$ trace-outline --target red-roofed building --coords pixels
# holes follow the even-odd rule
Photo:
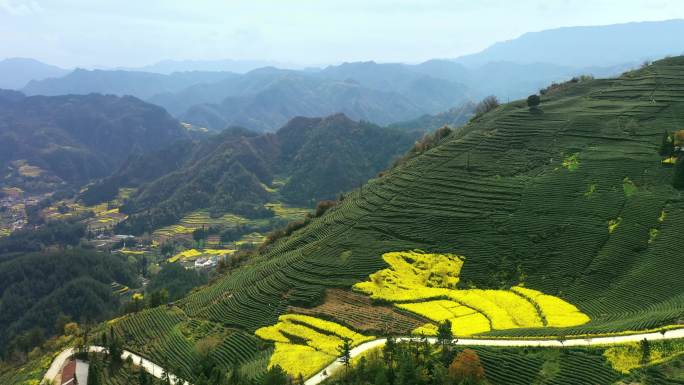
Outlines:
[[[67,364],[62,370],[61,385],[77,385],[78,383],[76,376],[76,368],[77,364],[75,360],[70,360]]]

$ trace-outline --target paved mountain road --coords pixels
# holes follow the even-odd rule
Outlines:
[[[40,384],[46,384],[50,381],[57,385],[59,382],[57,377],[61,369],[69,358],[74,354],[74,348],[70,348],[63,351],[54,359]],[[141,366],[149,373],[155,377],[161,379],[164,371],[162,367],[132,352],[124,350],[122,354],[122,359],[125,360],[131,357],[135,365]],[[95,346],[89,346],[88,351],[96,353],[101,353],[105,351],[105,347]],[[176,382],[176,378],[173,374],[169,374],[169,377],[174,385]],[[184,382],[185,385],[191,385],[187,382]]]
[[[659,332],[631,334],[627,335],[603,337],[593,337],[570,339],[561,342],[557,340],[541,339],[459,339],[455,345],[468,346],[490,346],[513,347],[562,347],[608,345],[640,341],[645,339],[651,341],[684,338],[684,328],[668,330],[664,333]],[[46,384],[48,380],[54,381],[68,358],[73,355],[74,350],[70,348],[61,352],[53,361],[45,375],[42,383]],[[131,356],[135,365],[140,365],[148,372],[157,378],[161,378],[163,371],[162,367],[132,352],[124,351],[122,356],[124,360]],[[329,375],[342,367],[342,363],[336,360],[306,381],[304,385],[317,385],[329,377]],[[380,338],[361,344],[351,350],[351,356],[355,357],[369,350],[384,345],[386,338]],[[89,346],[89,352],[103,352],[105,348],[97,346]],[[405,341],[415,339],[415,337],[400,337],[396,340]],[[427,338],[432,343],[437,343],[436,338]],[[175,384],[175,375],[168,374]],[[184,385],[191,385],[186,381]]]

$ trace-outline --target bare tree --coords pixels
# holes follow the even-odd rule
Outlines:
[[[500,104],[496,96],[491,95],[484,98],[481,102],[477,104],[475,111],[477,115],[481,115],[486,113],[494,109],[500,105]]]

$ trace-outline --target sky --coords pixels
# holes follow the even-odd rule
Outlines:
[[[374,60],[380,62],[419,62],[434,58],[452,58],[479,51],[496,42],[515,38],[526,32],[569,26],[614,24],[625,22],[684,18],[684,1],[680,0],[416,0],[248,0],[197,0],[187,1],[159,0],[0,0],[0,58],[29,57],[64,67],[136,67],[167,59],[185,60],[255,59],[302,65],[334,64],[349,61]]]

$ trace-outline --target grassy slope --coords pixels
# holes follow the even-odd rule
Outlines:
[[[591,323],[569,330],[543,330],[507,331],[518,334],[569,334],[650,328],[672,323],[684,317],[684,281],[679,277],[684,260],[677,237],[684,229],[684,199],[670,187],[671,169],[661,167],[657,151],[663,131],[684,128],[684,58],[673,58],[616,80],[602,80],[580,83],[561,93],[543,98],[542,112],[531,112],[521,101],[505,105],[467,126],[459,135],[448,138],[443,144],[364,186],[335,209],[279,244],[259,261],[181,300],[174,309],[154,311],[171,313],[158,333],[141,324],[148,313],[132,317],[117,328],[133,349],[144,346],[150,355],[164,356],[174,368],[189,367],[196,358],[192,352],[193,337],[183,338],[185,326],[206,319],[217,333],[228,334],[232,328],[252,333],[257,327],[272,324],[289,305],[313,305],[320,299],[325,286],[347,287],[386,266],[379,256],[385,252],[419,248],[426,251],[454,253],[467,256],[461,281],[483,287],[504,287],[523,280],[528,287],[566,298],[594,319]],[[575,153],[580,164],[574,172],[562,167],[562,161]],[[246,360],[254,351],[245,345],[244,352],[219,360],[227,365],[238,356]],[[636,185],[637,191],[630,196],[623,187],[625,176]],[[617,228],[609,234],[608,221],[623,218]],[[134,329],[157,335],[157,339],[148,341]],[[656,239],[649,244],[650,229],[660,229]],[[664,221],[658,221],[663,209],[666,214]]]

